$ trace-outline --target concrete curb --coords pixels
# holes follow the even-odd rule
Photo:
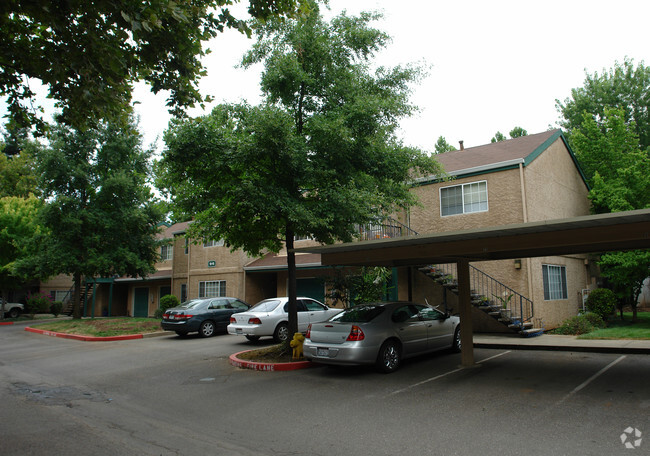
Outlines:
[[[316,365],[309,361],[301,361],[282,363],[272,363],[254,362],[241,359],[236,356],[252,350],[241,351],[230,356],[229,359],[230,364],[236,367],[247,369],[262,371],[289,371],[313,367]]]
[[[48,336],[56,337],[75,340],[84,341],[100,341],[98,342],[113,341],[125,340],[142,339],[144,334],[140,334],[117,336],[99,337],[89,336],[82,336],[37,329],[30,327],[26,327],[25,331],[31,332]]]

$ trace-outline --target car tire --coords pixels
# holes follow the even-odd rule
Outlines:
[[[203,338],[215,336],[216,331],[216,327],[214,322],[210,320],[205,320],[207,321],[202,322],[199,328],[199,333],[200,337],[205,337]]]
[[[281,322],[275,329],[273,337],[277,343],[286,342],[289,338],[289,328],[287,323],[285,322]]]
[[[376,362],[376,366],[379,371],[385,373],[390,373],[397,370],[401,363],[401,345],[395,340],[387,340],[381,345]]]
[[[462,347],[460,329],[460,325],[458,325],[455,330],[453,338],[452,349],[456,352],[460,352]]]
[[[19,311],[17,308],[12,308],[9,312],[8,314],[9,318],[18,318],[20,312]]]
[[[245,335],[245,336],[249,341],[254,342],[258,341],[260,338],[260,336],[249,335]]]
[[[177,335],[178,336],[182,338],[186,337],[188,333],[183,331],[175,331]]]

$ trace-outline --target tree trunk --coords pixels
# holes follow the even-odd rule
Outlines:
[[[298,330],[297,305],[297,289],[295,252],[293,251],[294,245],[294,233],[291,228],[287,227],[286,232],[287,263],[288,269],[288,285],[287,290],[289,301],[288,309],[289,325],[289,333],[291,339]]]
[[[81,319],[81,310],[80,306],[81,296],[81,272],[75,272],[73,276],[74,284],[74,295],[73,300],[74,298],[73,311],[73,319]]]

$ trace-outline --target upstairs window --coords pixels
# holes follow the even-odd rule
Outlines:
[[[446,216],[488,211],[487,181],[481,181],[472,183],[440,188],[441,216]]]
[[[161,247],[161,260],[164,261],[171,260],[173,257],[173,245],[164,245],[162,246]]]
[[[222,246],[224,245],[224,241],[222,240],[216,240],[218,241],[212,240],[208,240],[210,241],[204,241],[203,247],[206,248],[211,247]]]

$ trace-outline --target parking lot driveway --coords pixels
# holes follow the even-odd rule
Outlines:
[[[0,442],[0,455],[26,454],[25,448],[39,448],[38,454],[61,454],[62,450],[76,454],[111,455],[119,454],[192,455],[196,454],[247,455],[295,454],[300,455],[489,455],[528,454],[607,455],[650,454],[650,388],[650,357],[640,355],[476,349],[477,368],[460,369],[460,355],[444,352],[407,361],[397,372],[386,376],[366,367],[324,367],[286,372],[260,372],[235,368],[228,363],[228,355],[251,347],[243,338],[220,336],[210,339],[166,337],[99,344],[65,340],[15,332],[11,335],[0,331],[0,342],[12,344],[14,349],[2,355],[0,400],[14,408],[0,407],[0,420],[8,425]]]

